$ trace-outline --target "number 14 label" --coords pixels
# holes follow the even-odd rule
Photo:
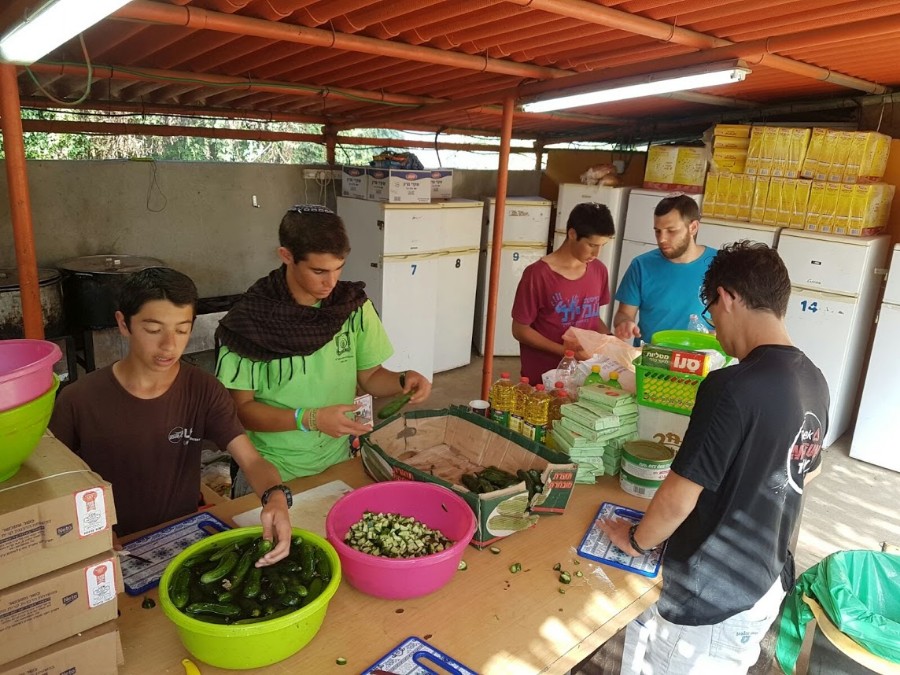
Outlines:
[[[813,301],[801,300],[800,303],[801,307],[801,311],[806,312],[810,312],[815,313],[819,310],[817,301]]]

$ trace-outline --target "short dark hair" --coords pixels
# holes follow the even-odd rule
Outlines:
[[[576,204],[570,213],[567,222],[567,229],[574,229],[578,239],[597,235],[611,237],[615,235],[615,225],[611,213],[606,205],[592,202]]]
[[[309,253],[322,253],[331,254],[339,258],[346,258],[350,251],[350,243],[342,218],[325,208],[303,205],[294,207],[285,214],[279,226],[279,243],[291,253],[295,262],[304,261]]]
[[[196,317],[196,311],[198,292],[195,284],[188,276],[171,268],[161,267],[152,267],[133,274],[126,280],[119,294],[118,308],[124,316],[126,324],[130,327],[130,319],[148,302],[156,300],[167,300],[178,306],[191,306],[193,317]]]
[[[693,221],[699,221],[700,217],[700,209],[696,201],[689,196],[683,194],[663,198],[656,206],[654,212],[655,217],[665,216],[673,210],[678,212],[685,224],[688,224]]]
[[[716,300],[718,287],[740,295],[748,309],[769,311],[781,319],[785,316],[791,291],[791,284],[787,268],[776,250],[765,244],[744,240],[724,246],[714,257],[705,275],[701,291],[701,298],[705,304]]]

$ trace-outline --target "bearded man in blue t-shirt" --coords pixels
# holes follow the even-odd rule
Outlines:
[[[654,210],[654,228],[658,249],[638,256],[631,263],[616,293],[619,305],[613,319],[614,332],[617,337],[628,342],[640,338],[645,342],[650,342],[653,334],[661,330],[688,329],[691,315],[701,316],[703,307],[699,293],[703,277],[717,250],[696,244],[700,215],[698,204],[686,194],[663,198]]]

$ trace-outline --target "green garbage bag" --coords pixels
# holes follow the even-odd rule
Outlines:
[[[807,624],[813,617],[812,611],[802,598],[804,594],[816,600],[837,628],[869,652],[893,662],[900,663],[900,555],[869,551],[842,551],[830,555],[803,573],[785,602],[776,647],[776,657],[783,671],[789,675],[793,674]]]

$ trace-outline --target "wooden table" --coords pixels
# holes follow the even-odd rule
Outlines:
[[[291,658],[255,672],[316,675],[327,672],[360,673],[410,635],[421,637],[475,671],[486,674],[565,673],[579,663],[657,599],[660,581],[577,558],[575,550],[603,500],[643,510],[648,502],[625,494],[614,478],[604,477],[595,485],[577,485],[564,515],[544,515],[536,526],[499,542],[500,554],[468,548],[464,556],[469,569],[457,573],[448,585],[427,597],[401,601],[377,599],[358,592],[344,580],[331,602],[322,627],[312,642]],[[182,673],[181,659],[189,655],[181,644],[174,627],[158,606],[150,611],[141,607],[142,597],[132,597],[119,595],[121,614],[119,623],[125,656],[124,674]],[[358,459],[348,460],[317,476],[293,480],[289,485],[297,493],[337,479],[355,488],[371,482]],[[258,506],[258,499],[252,495],[217,505],[209,511],[227,522],[237,514]],[[572,572],[572,582],[561,595],[555,563]],[[204,675],[233,672],[198,663]],[[511,575],[509,565],[519,561],[523,571]],[[347,658],[347,666],[337,666],[337,657]],[[155,590],[147,594],[157,600]],[[574,576],[579,569],[585,576]]]

